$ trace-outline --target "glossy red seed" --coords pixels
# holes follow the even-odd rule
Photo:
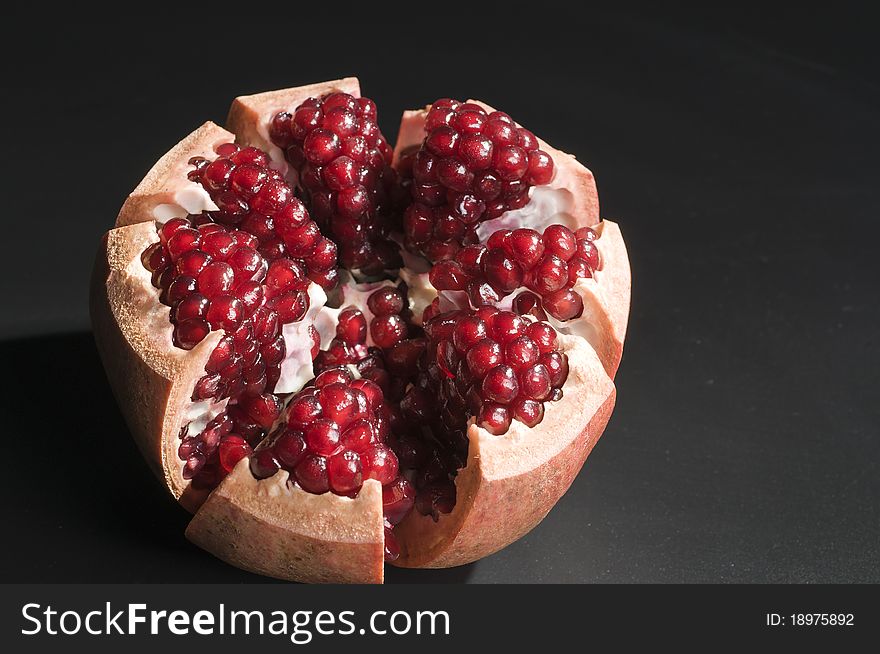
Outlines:
[[[218,296],[229,293],[232,289],[235,281],[235,272],[232,267],[228,263],[221,261],[214,261],[205,266],[200,272],[197,278],[199,292],[208,298],[213,299]]]
[[[510,257],[500,248],[491,248],[482,259],[481,266],[486,279],[492,287],[504,293],[509,293],[522,285],[523,275],[522,269],[518,263]]]
[[[183,254],[189,251],[198,249],[201,241],[201,235],[197,230],[190,227],[182,227],[173,232],[173,235],[168,239],[167,248],[171,259],[175,261]]]
[[[276,458],[284,469],[291,471],[296,467],[307,453],[307,449],[305,441],[301,432],[287,429],[275,442],[273,446],[273,452]]]
[[[472,347],[467,353],[465,358],[470,371],[476,379],[482,379],[488,370],[500,364],[503,360],[503,355],[501,347],[498,343],[490,339],[484,339]]]
[[[300,395],[293,400],[288,408],[287,414],[288,424],[301,430],[318,419],[323,416],[323,410],[321,404],[316,396],[312,395]]]
[[[340,435],[338,425],[332,420],[322,418],[315,421],[308,425],[304,429],[304,435],[305,441],[310,451],[324,456],[328,456],[333,454],[339,450],[340,446]]]
[[[330,489],[327,467],[327,459],[323,456],[312,454],[307,454],[295,468],[295,477],[298,484],[306,491],[311,493],[320,494],[326,492]]]
[[[583,301],[579,294],[569,289],[561,289],[543,296],[543,305],[548,314],[561,321],[565,321],[580,317],[583,312]]]
[[[451,260],[439,262],[432,267],[429,274],[429,280],[434,287],[439,290],[452,290],[457,291],[465,289],[468,281],[468,277],[458,262]]]
[[[342,447],[347,450],[362,453],[371,445],[377,436],[376,430],[368,419],[361,418],[352,422],[343,433],[341,439]]]
[[[366,342],[367,324],[366,319],[361,311],[353,307],[349,307],[340,312],[337,325],[336,332],[337,337],[350,345],[353,345]]]
[[[485,402],[476,418],[476,423],[491,434],[499,435],[507,432],[511,423],[511,417],[508,408],[500,404],[492,402]]]
[[[370,311],[376,316],[385,316],[393,314],[399,314],[403,308],[403,298],[400,292],[396,288],[385,286],[375,291],[368,297],[367,304]]]
[[[173,331],[174,345],[187,350],[191,349],[205,338],[210,330],[207,322],[203,319],[197,318],[193,318],[182,322],[175,326]]]
[[[390,348],[406,338],[408,331],[407,324],[398,314],[379,316],[373,319],[370,324],[370,333],[373,340],[378,346],[384,349]]]
[[[211,299],[210,304],[205,317],[212,329],[234,330],[244,319],[244,305],[240,300],[231,295],[219,295]]]
[[[527,334],[536,344],[542,354],[556,349],[557,339],[556,332],[551,325],[545,322],[534,322],[529,325],[526,330]]]
[[[545,400],[549,395],[553,385],[551,375],[547,366],[542,363],[536,363],[520,371],[518,379],[522,396],[529,399],[541,401]]]
[[[344,451],[328,458],[327,463],[327,473],[330,490],[337,494],[344,495],[349,495],[360,490],[363,480],[361,457],[358,453],[351,451]]]
[[[548,252],[555,255],[564,261],[570,260],[575,254],[577,247],[577,241],[573,232],[562,224],[553,224],[546,227],[541,238],[545,247]]]
[[[511,405],[509,410],[514,418],[529,427],[535,427],[543,420],[544,414],[544,407],[540,402],[529,399],[522,399],[518,398]]]
[[[541,235],[533,229],[516,229],[511,234],[509,238],[509,245],[515,259],[519,263],[526,269],[530,269],[540,260],[544,253],[545,247]]]
[[[527,281],[527,285],[534,291],[543,296],[563,288],[568,284],[568,268],[566,262],[554,254],[547,254],[530,272]]]
[[[405,477],[399,477],[390,484],[383,487],[383,511],[385,519],[392,525],[395,525],[402,521],[412,508],[415,500],[416,491],[412,484]]]
[[[304,317],[309,307],[309,295],[304,291],[290,291],[272,299],[269,304],[278,314],[280,321],[285,324],[299,321]]]
[[[399,465],[397,457],[391,449],[384,445],[380,444],[376,444],[367,448],[361,455],[361,461],[363,465],[363,471],[364,479],[374,479],[380,482],[384,486],[393,482],[398,476]]]
[[[281,404],[280,400],[277,396],[270,394],[264,394],[255,396],[244,396],[239,401],[239,406],[245,413],[251,419],[265,429],[269,429],[278,418],[281,411]]]
[[[557,351],[553,351],[542,355],[539,360],[541,364],[545,365],[550,374],[551,384],[554,388],[558,388],[562,386],[567,378],[569,369],[567,356],[563,353]]]
[[[338,384],[349,385],[353,380],[352,374],[346,367],[340,366],[339,367],[331,368],[320,373],[315,379],[314,384],[316,388],[322,388],[331,384]]]
[[[253,475],[256,479],[264,479],[272,476],[279,471],[279,464],[271,449],[257,449],[250,459],[250,468]]]
[[[227,472],[231,472],[232,470],[240,460],[252,454],[252,450],[249,444],[241,437],[235,434],[228,434],[220,441],[219,448],[219,459],[221,467]]]
[[[516,338],[508,343],[505,348],[505,361],[512,367],[517,370],[528,367],[536,363],[540,355],[540,351],[537,345],[532,339],[524,335]]]
[[[511,366],[502,364],[494,367],[488,371],[483,379],[482,386],[482,392],[484,397],[489,400],[502,404],[506,404],[513,400],[519,392],[519,384],[514,370]]]

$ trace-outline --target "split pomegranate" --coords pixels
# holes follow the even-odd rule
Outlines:
[[[629,267],[616,224],[600,220],[592,175],[569,155],[554,149],[499,111],[475,101],[439,100],[425,110],[405,113],[394,151],[376,126],[376,102],[362,96],[355,79],[237,98],[229,115],[230,133],[208,122],[165,155],[125,203],[98,256],[91,311],[99,350],[130,427],[150,463],[183,505],[195,514],[186,536],[231,564],[263,574],[300,581],[381,581],[383,560],[414,568],[460,565],[497,551],[534,527],[568,488],[604,428],[614,403],[613,377],[620,359],[629,305]]]

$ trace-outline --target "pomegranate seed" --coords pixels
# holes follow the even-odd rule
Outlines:
[[[168,288],[166,296],[167,302],[172,304],[182,300],[196,291],[196,280],[191,277],[183,276],[178,276],[171,284]]]
[[[203,319],[197,318],[193,318],[182,322],[175,326],[173,334],[175,345],[183,349],[187,350],[191,349],[205,338],[210,330],[207,322]]]
[[[233,330],[239,325],[244,318],[244,306],[242,301],[231,295],[219,295],[211,300],[206,316],[206,319],[213,329]]]
[[[370,421],[362,418],[355,421],[348,427],[342,435],[342,444],[345,449],[360,453],[364,452],[372,443],[376,437],[376,429]]]
[[[505,360],[516,370],[530,366],[536,362],[540,355],[540,350],[533,340],[527,336],[523,335],[508,343],[505,349]]]
[[[324,456],[328,456],[337,452],[340,446],[340,435],[338,427],[334,421],[327,419],[318,419],[306,427],[304,433],[305,441],[311,451]]]
[[[513,400],[519,392],[519,384],[514,369],[508,365],[499,365],[489,370],[483,380],[482,389],[484,396],[489,400],[503,404],[506,404]]]
[[[411,510],[415,500],[415,489],[409,481],[405,478],[399,476],[394,482],[383,487],[383,512],[386,520],[392,525],[398,524]]]
[[[387,350],[406,338],[408,331],[406,322],[398,315],[383,315],[373,319],[370,325],[370,333],[375,343],[380,347]]]
[[[141,255],[141,259],[144,266],[148,271],[153,272],[164,269],[169,263],[169,259],[165,249],[161,243],[154,243],[145,250]]]
[[[465,290],[467,282],[467,277],[461,265],[457,261],[448,260],[439,262],[432,267],[429,274],[429,278],[432,285],[439,290]]]
[[[530,273],[529,278],[527,283],[529,287],[540,295],[545,296],[563,288],[568,284],[568,269],[565,261],[553,254],[547,254]]]
[[[385,316],[393,314],[399,314],[403,308],[403,298],[399,291],[391,287],[384,287],[375,291],[368,297],[367,306],[374,315],[379,316]]]
[[[524,424],[529,427],[534,427],[542,421],[544,416],[544,407],[540,402],[529,399],[517,399],[510,407],[513,417]]]
[[[552,385],[552,379],[547,366],[541,363],[537,363],[522,371],[519,376],[520,388],[522,394],[525,398],[534,400],[543,401],[549,396]]]
[[[213,299],[221,295],[229,293],[232,289],[235,279],[235,273],[232,267],[228,263],[220,261],[215,261],[205,266],[200,272],[198,276],[198,286],[199,292],[208,298]]]
[[[277,473],[280,467],[278,462],[273,453],[270,449],[257,449],[250,459],[250,468],[253,475],[256,479],[264,479],[272,476]]]
[[[532,229],[518,229],[513,231],[510,237],[509,244],[515,259],[526,269],[530,269],[540,260],[544,253],[545,249],[541,234]]]
[[[339,315],[336,331],[337,336],[345,342],[351,345],[365,342],[367,331],[367,322],[362,312],[354,308],[345,308]]]
[[[361,487],[363,480],[361,457],[354,451],[344,451],[327,459],[327,474],[330,490],[337,494],[348,495],[357,492]]]
[[[301,432],[296,431],[286,430],[275,442],[273,446],[273,454],[283,468],[289,471],[293,471],[306,454],[307,447],[305,441]]]
[[[295,468],[295,476],[296,480],[305,491],[316,494],[321,494],[326,492],[330,489],[327,466],[327,459],[323,456],[312,454],[307,454]]]
[[[484,403],[480,412],[476,419],[477,424],[491,434],[498,435],[505,433],[509,428],[511,423],[511,419],[509,411],[505,406],[491,402]]]
[[[577,241],[574,234],[565,226],[558,224],[549,225],[544,231],[543,236],[543,242],[546,250],[550,253],[555,255],[564,261],[570,260],[575,254],[577,247]]]
[[[239,405],[246,415],[263,428],[269,429],[279,416],[281,411],[281,404],[279,399],[275,396],[271,394],[263,394],[254,396],[244,396],[239,401]]]
[[[175,230],[172,236],[168,239],[167,248],[171,259],[175,261],[186,252],[197,249],[201,241],[201,235],[197,230],[189,227],[185,227]]]
[[[207,312],[209,304],[207,298],[198,293],[192,293],[173,306],[171,318],[174,323],[179,323],[194,318],[204,318]]]
[[[545,322],[537,322],[530,324],[527,328],[527,334],[536,344],[542,354],[556,349],[557,338],[555,330],[551,326]]]
[[[499,248],[491,248],[482,259],[482,268],[487,280],[492,287],[503,292],[509,293],[522,285],[523,275],[522,269],[516,261],[509,257],[505,251]]]
[[[323,415],[323,410],[321,404],[316,396],[310,395],[301,395],[292,401],[288,409],[287,415],[289,424],[299,429],[303,429]]]
[[[221,441],[219,445],[219,458],[221,466],[226,472],[231,472],[237,463],[244,458],[252,454],[252,450],[250,446],[244,439],[237,435],[233,434],[227,434]]]
[[[501,347],[498,343],[489,339],[484,339],[472,347],[467,353],[466,360],[470,371],[473,376],[478,379],[482,379],[489,369],[499,364],[503,359]]]
[[[363,466],[363,471],[364,479],[374,479],[380,482],[383,486],[389,484],[397,478],[399,466],[397,457],[389,448],[384,445],[378,444],[370,447],[364,451],[360,458]]]
[[[543,297],[543,301],[544,307],[548,314],[561,321],[565,321],[580,317],[583,312],[583,301],[579,294],[569,289],[560,289]]]
[[[337,384],[348,385],[352,383],[353,377],[350,371],[346,368],[341,366],[323,371],[316,377],[314,383],[316,388],[322,388],[331,384]]]

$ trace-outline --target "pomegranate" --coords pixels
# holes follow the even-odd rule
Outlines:
[[[567,490],[610,418],[629,309],[630,272],[618,225],[600,218],[593,175],[571,156],[553,148],[505,114],[477,101],[439,100],[422,110],[405,112],[393,150],[377,126],[377,103],[361,96],[357,79],[346,79],[235,99],[228,117],[229,131],[207,122],[164,155],[128,198],[98,251],[90,306],[96,341],[120,407],[146,459],[181,504],[194,514],[185,535],[198,545],[235,566],[279,578],[309,582],[382,582],[384,561],[409,568],[463,565],[501,549],[532,529]]]

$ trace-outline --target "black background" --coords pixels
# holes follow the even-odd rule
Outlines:
[[[114,404],[88,331],[87,282],[99,236],[111,226],[119,205],[156,158],[205,119],[221,122],[233,96],[355,74],[379,106],[382,129],[393,140],[400,111],[442,97],[476,97],[507,111],[552,144],[577,155],[597,174],[603,215],[620,223],[629,248],[634,277],[632,315],[612,422],[571,490],[538,528],[503,552],[467,567],[441,571],[388,570],[388,582],[880,582],[880,499],[878,383],[878,108],[876,24],[867,9],[835,2],[820,9],[665,8],[647,12],[591,6],[577,13],[543,2],[527,10],[511,4],[478,9],[447,5],[361,6],[358,11],[281,15],[275,8],[242,6],[211,21],[149,6],[152,14],[95,18],[51,13],[6,20],[3,65],[3,236],[0,247],[3,474],[4,534],[0,572],[4,581],[230,582],[263,580],[218,562],[182,538],[187,518],[144,467]]]

